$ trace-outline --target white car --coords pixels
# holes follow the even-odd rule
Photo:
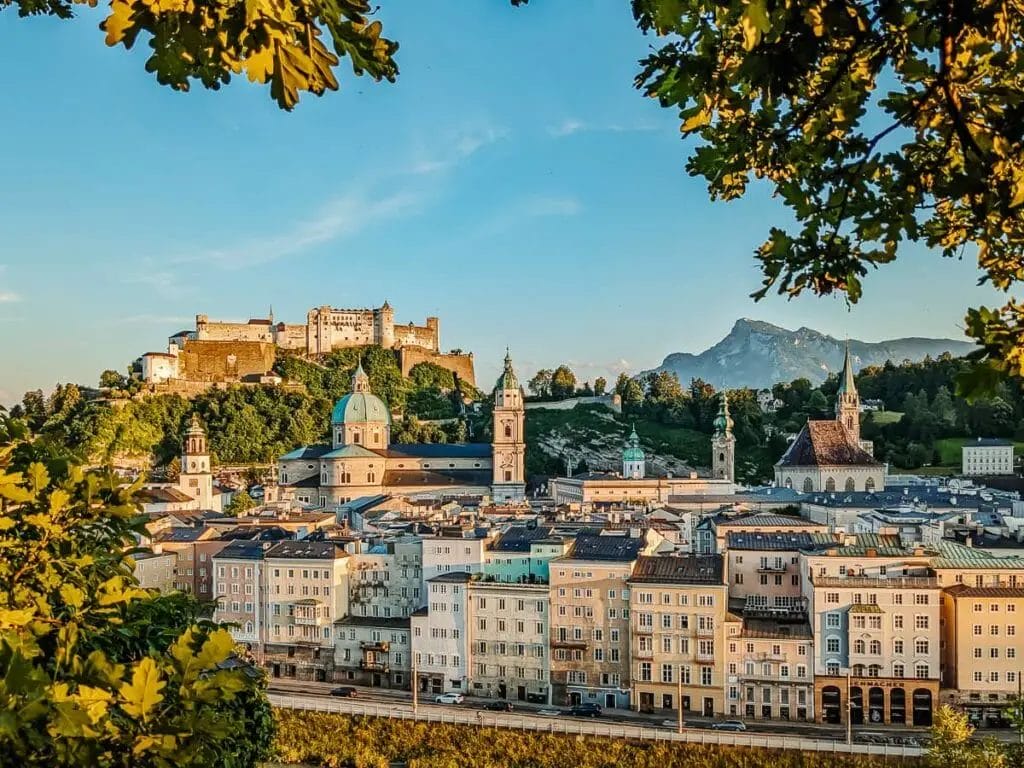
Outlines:
[[[445,693],[435,697],[434,702],[440,704],[462,704],[464,700],[464,695],[457,693]]]

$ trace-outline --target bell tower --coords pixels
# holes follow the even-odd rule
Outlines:
[[[720,397],[719,413],[714,420],[714,433],[712,439],[712,474],[715,479],[721,479],[735,482],[735,438],[732,432],[733,422],[729,413],[727,394],[723,391]]]
[[[181,460],[181,468],[178,484],[180,490],[197,501],[199,509],[219,511],[219,498],[215,501],[213,491],[213,478],[206,433],[199,421],[197,414],[193,414],[184,436]]]
[[[837,393],[836,412],[836,420],[842,424],[854,443],[860,444],[860,402],[854,379],[853,367],[848,342],[846,347],[843,371],[840,376],[840,381]]]
[[[496,384],[494,392],[492,455],[493,464],[492,475],[492,495],[496,501],[517,501],[525,498],[525,442],[524,427],[525,411],[523,391],[513,370],[511,358],[507,350],[504,363],[504,369]]]

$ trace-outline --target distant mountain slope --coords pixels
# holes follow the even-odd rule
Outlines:
[[[694,378],[700,378],[720,388],[769,387],[778,382],[788,382],[798,378],[806,378],[817,385],[842,368],[845,342],[808,328],[791,331],[765,322],[741,318],[724,339],[700,354],[674,353],[667,356],[661,366],[654,370],[675,372],[684,385]],[[945,339],[901,338],[874,343],[850,340],[850,347],[856,368],[883,364],[888,360],[898,363],[904,360],[918,361],[927,356],[936,357],[946,352],[960,357],[975,348],[970,342]]]

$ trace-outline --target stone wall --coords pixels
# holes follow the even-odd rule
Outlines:
[[[410,346],[417,346],[436,352],[440,351],[439,332],[439,320],[435,317],[428,317],[425,326],[416,326],[411,323],[407,325],[393,325],[394,344],[399,347]]]
[[[238,381],[247,376],[261,375],[272,369],[275,361],[275,345],[270,342],[189,340],[180,354],[180,376],[191,382],[225,382]]]
[[[456,373],[461,380],[476,387],[475,372],[472,354],[443,354],[419,347],[403,347],[397,351],[401,371],[403,376],[408,376],[411,369],[418,363],[425,362],[431,363]]]
[[[273,342],[273,331],[271,322],[267,320],[240,322],[210,321],[207,315],[196,315],[196,339],[206,341],[232,341]]]

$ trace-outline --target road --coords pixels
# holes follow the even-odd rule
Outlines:
[[[734,733],[710,730],[706,719],[688,721],[683,733],[676,733],[674,720],[616,711],[600,718],[576,718],[561,713],[555,716],[540,714],[541,705],[517,705],[513,713],[484,711],[482,700],[467,699],[463,705],[440,705],[433,703],[433,696],[423,696],[415,712],[408,692],[381,689],[359,688],[354,698],[339,698],[326,695],[334,685],[276,680],[272,682],[270,700],[277,707],[359,715],[456,723],[481,726],[624,738],[834,752],[851,752],[898,756],[918,756],[923,750],[914,746],[857,743],[846,745],[840,729],[804,724],[749,724],[747,733]],[[755,725],[769,730],[754,730]],[[922,732],[909,732],[919,737]]]

